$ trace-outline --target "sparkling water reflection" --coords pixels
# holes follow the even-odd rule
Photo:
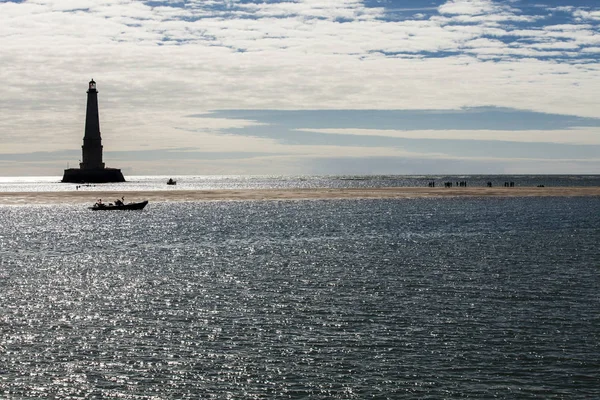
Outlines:
[[[525,198],[521,199],[445,199],[176,203],[151,204],[143,212],[95,213],[73,205],[0,207],[0,332],[0,397],[15,398],[365,398],[591,398],[600,396],[596,375],[600,367],[600,316],[599,282],[600,198]]]
[[[78,184],[60,183],[61,177],[0,177],[0,192],[50,192],[79,190],[86,191],[130,191],[195,190],[242,189],[283,189],[306,188],[363,188],[386,187],[427,187],[433,181],[437,187],[444,187],[444,182],[451,182],[456,186],[463,181],[470,187],[486,187],[489,181],[494,187],[501,187],[508,182],[512,182],[518,187],[534,187],[541,185],[552,187],[600,186],[600,175],[463,175],[459,176],[429,175],[412,176],[396,175],[371,175],[369,176],[172,176],[126,176],[127,182],[119,183],[76,185]],[[178,182],[174,186],[165,184],[169,178],[173,178]]]

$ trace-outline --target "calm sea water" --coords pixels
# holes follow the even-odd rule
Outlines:
[[[574,198],[527,198],[208,202],[151,204],[143,211],[98,213],[70,205],[0,207],[0,398],[245,399],[290,398],[385,399],[410,398],[429,399],[456,398],[583,399],[600,397],[600,197]]]
[[[489,181],[495,187],[503,187],[505,183],[513,182],[517,187],[554,186],[600,186],[600,175],[460,175],[446,176],[442,175],[416,176],[386,175],[374,175],[370,176],[170,176],[126,176],[127,182],[110,184],[83,185],[78,190],[103,190],[126,191],[149,190],[199,190],[222,189],[260,189],[271,188],[275,189],[298,188],[359,188],[382,187],[427,187],[430,182],[435,182],[436,186],[443,187],[445,182],[451,182],[456,185],[460,182],[466,182],[469,187],[485,187]],[[0,192],[29,191],[71,191],[76,189],[76,184],[60,183],[61,177],[0,177]],[[165,184],[170,177],[177,181],[177,186],[169,186]]]

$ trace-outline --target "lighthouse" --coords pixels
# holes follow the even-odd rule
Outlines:
[[[124,182],[125,180],[120,169],[110,168],[106,168],[103,159],[103,150],[99,119],[98,104],[98,92],[96,88],[96,82],[92,79],[89,83],[87,94],[87,103],[85,127],[82,149],[82,157],[79,168],[65,169],[62,182],[79,183],[95,183]]]
[[[89,88],[87,92],[87,104],[85,130],[82,149],[82,161],[80,164],[80,169],[104,169],[104,164],[102,161],[102,149],[98,110],[98,103],[96,86],[96,82],[92,79],[89,83]]]

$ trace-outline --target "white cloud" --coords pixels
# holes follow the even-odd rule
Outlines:
[[[502,10],[502,7],[495,4],[490,0],[450,0],[438,7],[438,11],[442,14],[449,14],[456,15],[460,14],[467,15],[477,15],[494,13]]]
[[[574,16],[585,20],[600,20],[600,11],[588,11],[579,9],[579,10],[574,11],[573,14]]]
[[[582,145],[600,145],[600,128],[576,128],[565,130],[529,130],[525,131],[487,130],[414,130],[370,129],[356,129],[352,128],[338,129],[307,129],[299,128],[298,131],[302,131],[315,132],[334,135],[346,135],[375,136],[396,138],[417,139],[467,140],[500,141],[504,141],[526,143],[552,143]]]
[[[319,18],[336,19],[343,18],[355,20],[362,20],[371,19],[375,17],[382,16],[382,8],[368,8],[364,6],[360,0],[329,0],[326,2],[319,0],[304,0],[297,2],[267,3],[258,4],[254,3],[240,4],[239,6],[244,10],[258,17],[278,17],[299,16],[305,18]]]
[[[596,117],[599,109],[600,69],[596,60],[600,43],[597,20],[598,10],[564,9],[583,21],[539,27],[527,24],[544,20],[544,10],[537,15],[524,15],[516,8],[519,3],[484,0],[451,0],[438,7],[439,15],[428,14],[425,7],[414,20],[385,20],[386,9],[366,7],[360,0],[308,0],[279,3],[258,3],[227,2],[224,10],[215,9],[223,1],[190,1],[184,7],[152,7],[144,3],[125,0],[77,1],[71,0],[37,0],[20,3],[0,2],[0,108],[0,128],[1,154],[50,146],[55,149],[78,148],[81,139],[86,85],[92,76],[99,83],[102,132],[119,138],[117,145],[132,149],[141,142],[153,148],[202,146],[210,139],[214,150],[230,145],[218,137],[219,126],[201,126],[209,121],[184,117],[204,110],[242,108],[323,109],[452,109],[485,105]],[[243,146],[262,145],[268,151],[282,150],[273,143],[248,140]],[[201,132],[202,137],[191,135],[190,131]]]

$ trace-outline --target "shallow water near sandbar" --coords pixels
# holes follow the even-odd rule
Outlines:
[[[591,398],[600,396],[596,373],[600,368],[600,198],[535,198],[200,202],[151,204],[143,211],[93,213],[81,206],[0,206],[0,398],[336,398],[341,399],[384,398]]]
[[[441,189],[447,182],[458,188],[461,182],[471,188],[480,187],[487,187],[488,183],[497,188],[513,183],[515,187],[600,187],[600,175],[432,175],[372,175],[286,176],[266,175],[260,176],[126,176],[127,182],[98,184],[84,184],[60,183],[62,177],[0,177],[0,192],[65,192],[78,190],[83,192],[106,191],[126,192],[137,191],[212,190],[279,189],[304,189],[327,188],[332,189],[355,188],[418,187],[428,187],[431,183]],[[167,185],[168,179],[174,179],[177,185]]]

